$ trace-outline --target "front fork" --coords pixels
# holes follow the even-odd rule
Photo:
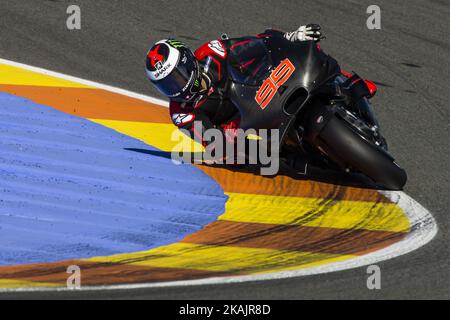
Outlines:
[[[385,140],[380,133],[380,127],[379,123],[374,114],[373,109],[369,100],[366,96],[359,95],[359,98],[357,98],[357,101],[351,99],[345,103],[350,111],[354,113],[358,117],[365,121],[368,126],[372,132],[375,139],[376,144],[387,151],[387,144]],[[351,74],[349,79],[349,77],[340,76],[336,77],[335,81],[339,86],[343,86],[345,89],[345,85],[352,81]],[[356,74],[354,76],[359,78]],[[348,95],[351,96],[351,94]]]
[[[379,128],[379,124],[373,112],[372,106],[366,97],[365,97],[361,99],[354,105],[356,110],[363,119],[367,121],[368,124],[372,127],[374,127]]]

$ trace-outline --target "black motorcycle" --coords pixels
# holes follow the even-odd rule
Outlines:
[[[279,129],[280,148],[282,156],[288,158],[298,155],[311,161],[349,172],[361,172],[378,185],[388,189],[401,189],[405,184],[407,179],[406,172],[396,164],[395,160],[387,151],[387,144],[380,132],[379,125],[372,111],[368,100],[372,95],[365,81],[356,74],[343,75],[337,61],[323,52],[314,41],[292,42],[280,37],[254,39],[242,52],[238,49],[230,51],[228,69],[231,79],[229,90],[229,97],[238,108],[241,115],[241,129]]]

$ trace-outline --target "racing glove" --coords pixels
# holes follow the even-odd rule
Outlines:
[[[290,32],[286,32],[284,35],[285,38],[293,42],[296,41],[304,41],[313,40],[317,42],[324,38],[325,38],[322,34],[320,30],[322,28],[317,24],[307,24],[309,25],[300,26],[296,31]]]

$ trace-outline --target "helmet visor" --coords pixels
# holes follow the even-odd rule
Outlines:
[[[191,90],[198,76],[198,66],[195,57],[187,52],[181,55],[178,64],[172,71],[169,75],[162,79],[154,82],[155,86],[159,89],[159,91],[165,95],[170,98],[182,98],[180,99],[190,98],[189,95],[191,95]]]

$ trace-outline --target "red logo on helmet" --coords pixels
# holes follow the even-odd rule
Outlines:
[[[157,45],[153,50],[149,51],[148,56],[150,58],[152,67],[155,68],[155,64],[158,62],[163,62],[164,60],[164,56],[158,53],[160,45]]]

